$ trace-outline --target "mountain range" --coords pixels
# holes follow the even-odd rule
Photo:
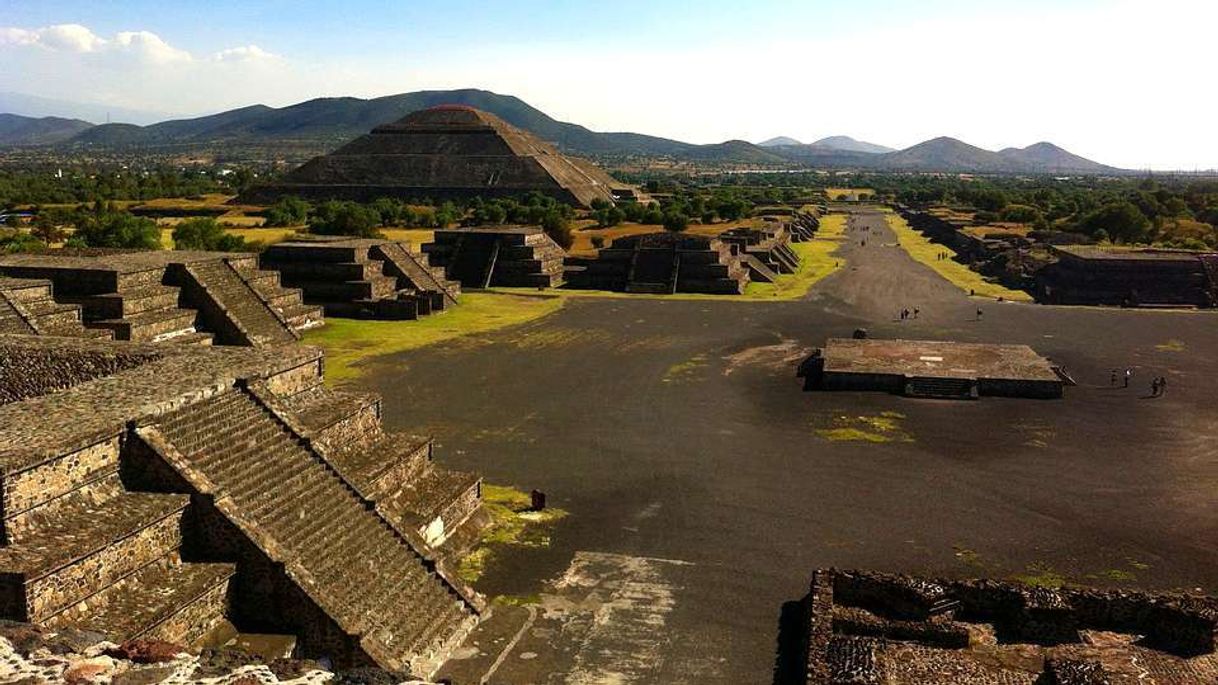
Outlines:
[[[756,145],[739,139],[706,146],[629,132],[596,132],[576,124],[560,122],[515,97],[470,89],[446,91],[424,91],[367,99],[349,97],[316,99],[281,108],[254,105],[203,117],[166,121],[144,126],[117,123],[96,125],[77,119],[0,115],[0,147],[49,146],[75,149],[165,153],[229,146],[303,146],[318,153],[331,149],[383,123],[394,121],[413,111],[442,104],[461,104],[485,110],[558,146],[563,151],[596,158],[659,157],[698,162],[762,166],[913,171],[940,171],[986,173],[1112,173],[1118,170],[1072,154],[1047,142],[1024,148],[1008,148],[994,153],[951,138],[937,138],[900,151],[838,135],[805,145],[789,138],[778,138]]]

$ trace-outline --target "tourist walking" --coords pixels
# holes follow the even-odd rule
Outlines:
[[[1151,397],[1158,397],[1160,393],[1160,379],[1156,376],[1152,381],[1151,385],[1152,393]]]
[[[920,309],[916,307],[913,310],[913,318],[916,319],[918,318],[920,313]]]
[[[983,310],[979,306],[976,310],[976,320],[979,321],[981,320],[983,315]]]
[[[1165,376],[1159,377],[1159,395],[1160,397],[1164,395],[1166,390],[1167,380]]]
[[[1128,389],[1133,374],[1132,369],[1126,367],[1124,374],[1124,387]]]

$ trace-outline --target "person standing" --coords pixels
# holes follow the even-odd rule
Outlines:
[[[1131,368],[1126,368],[1124,374],[1124,387],[1127,388],[1129,387],[1130,383],[1133,373]]]
[[[1111,373],[1110,384],[1111,387],[1116,387],[1118,376],[1118,371],[1114,368]]]
[[[1161,376],[1159,379],[1159,395],[1160,397],[1164,395],[1166,390],[1167,380],[1165,376]]]
[[[1155,377],[1152,381],[1151,385],[1152,393],[1151,397],[1158,397],[1160,393],[1160,384],[1159,377]]]

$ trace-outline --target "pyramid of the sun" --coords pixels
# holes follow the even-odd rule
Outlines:
[[[597,198],[612,202],[615,194],[630,196],[632,190],[587,161],[564,156],[551,145],[489,113],[463,106],[445,105],[412,113],[396,122],[376,127],[373,131],[328,154],[313,159],[275,183],[251,189],[240,201],[269,202],[287,194],[313,199],[346,199],[366,201],[382,197],[440,200],[479,197],[488,199],[536,191],[573,205],[588,206]]]

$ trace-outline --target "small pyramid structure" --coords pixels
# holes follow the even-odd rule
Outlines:
[[[367,201],[382,197],[443,200],[478,197],[489,198],[519,195],[536,191],[572,205],[586,207],[598,198],[612,203],[617,195],[634,196],[634,189],[619,182],[588,161],[565,156],[553,146],[487,112],[461,105],[443,105],[412,113],[393,123],[382,125],[333,152],[311,160],[273,184],[253,188],[240,198],[239,202],[268,203],[288,194],[311,199],[344,199]]]

